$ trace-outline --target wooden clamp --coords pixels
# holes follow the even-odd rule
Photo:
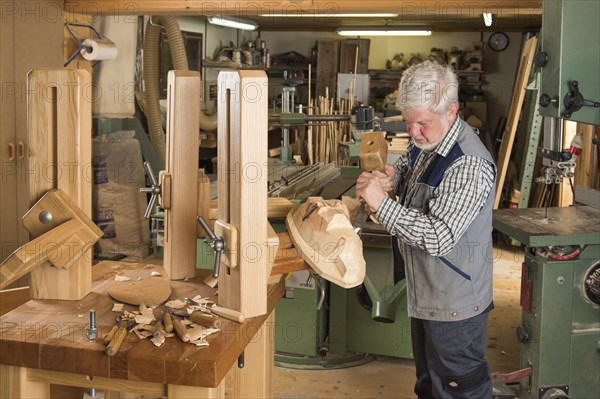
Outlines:
[[[28,141],[29,145],[28,160],[30,205],[32,206],[48,191],[55,188],[62,190],[81,210],[88,218],[92,218],[92,193],[93,171],[92,166],[91,107],[92,103],[89,93],[91,85],[91,76],[87,71],[75,69],[33,69],[28,75],[27,108]],[[59,269],[55,267],[36,267],[31,270],[31,296],[35,299],[50,299],[79,300],[91,291],[92,281],[92,247],[70,267]],[[30,230],[32,240],[47,231],[39,232]]]
[[[264,71],[250,70],[240,71],[221,71],[218,78],[218,219],[215,225],[215,230],[232,226],[237,230],[236,268],[224,263],[225,256],[221,258],[223,263],[219,277],[219,303],[224,307],[241,312],[246,317],[253,317],[265,314],[267,310],[267,284],[270,268],[269,250],[267,236],[267,183],[268,173],[267,169],[268,93],[268,80]]]
[[[84,252],[88,251],[101,236],[102,232],[62,190],[51,190],[38,201],[23,218],[23,223],[25,227],[32,235],[37,237],[19,248],[0,265],[0,289],[4,288],[33,269],[36,265],[42,265],[47,262],[60,269],[67,269],[80,259]]]
[[[198,177],[199,119],[201,91],[199,71],[169,71],[168,75],[166,151],[165,171],[158,173],[162,191],[160,202],[165,210],[164,223],[164,267],[171,280],[194,278],[196,270],[196,243],[197,181]]]

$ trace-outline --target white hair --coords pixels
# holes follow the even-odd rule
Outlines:
[[[434,113],[441,115],[447,113],[453,103],[458,104],[458,79],[452,69],[448,66],[429,61],[426,61],[410,67],[403,74],[399,86],[399,91],[396,103],[397,107],[401,111],[424,106]]]

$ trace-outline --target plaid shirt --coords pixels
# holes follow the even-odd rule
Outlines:
[[[410,168],[407,157],[401,157],[396,167],[396,178],[393,191],[400,195],[400,203],[386,197],[377,211],[377,217],[390,233],[409,245],[417,246],[433,256],[442,256],[450,252],[482,208],[491,192],[495,179],[495,169],[491,163],[479,157],[467,155],[460,157],[447,169],[441,182],[435,190],[425,209],[425,214],[420,210],[409,208],[403,205],[409,203],[415,184],[437,154],[446,157],[455,143],[463,122],[458,116],[450,129],[436,148],[431,151],[421,151],[417,156],[414,168]],[[414,146],[411,142],[408,151]]]

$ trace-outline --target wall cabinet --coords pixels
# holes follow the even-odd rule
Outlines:
[[[64,62],[63,47],[63,30],[64,22],[62,1],[2,1],[2,22],[0,26],[0,82],[2,93],[0,104],[0,150],[1,168],[0,191],[0,235],[1,251],[0,258],[3,260],[19,246],[29,240],[27,231],[23,228],[20,220],[30,207],[28,192],[28,179],[44,179],[44,169],[49,165],[35,165],[30,168],[28,164],[26,97],[27,92],[43,95],[43,87],[26,87],[27,73],[33,68],[61,68]]]

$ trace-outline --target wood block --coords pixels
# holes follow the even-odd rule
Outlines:
[[[214,234],[218,237],[223,237],[223,239],[226,244],[225,248],[222,254],[221,261],[226,265],[231,268],[237,267],[238,263],[239,250],[238,245],[238,233],[237,228],[233,225],[220,220],[216,220],[214,226]]]
[[[68,268],[83,255],[83,253],[90,248],[82,244],[91,236],[85,236],[86,230],[81,224],[80,219],[72,219],[20,247],[7,258],[0,266],[0,289],[4,288],[33,269],[34,267],[42,265],[42,267],[53,267],[43,263],[50,262],[58,268]],[[84,241],[78,238],[80,234],[85,237]]]
[[[384,171],[387,161],[388,145],[385,139],[385,132],[370,132],[363,135],[359,154],[361,170],[364,171],[372,171],[376,170],[380,171]]]
[[[222,71],[218,78],[218,116],[218,219],[237,227],[240,256],[238,268],[222,267],[219,279],[219,302],[222,306],[239,311],[247,317],[252,317],[265,314],[267,310],[266,290],[268,277],[267,270],[268,257],[267,240],[267,144],[268,118],[267,89],[268,81],[264,71],[245,70],[241,71]]]
[[[28,118],[29,169],[33,174],[29,176],[29,187],[30,205],[34,204],[48,191],[54,188],[61,189],[72,199],[88,218],[92,218],[92,184],[93,178],[91,164],[91,100],[89,96],[91,77],[87,71],[75,69],[63,69],[51,70],[33,69],[28,76],[27,114]],[[89,293],[91,289],[92,248],[68,269],[59,269],[52,267],[36,267],[31,272],[31,296],[36,299],[56,299],[79,300]],[[33,233],[30,238],[37,238]]]
[[[102,232],[74,201],[63,191],[58,189],[52,189],[47,192],[22,218],[23,225],[32,236],[36,237],[46,233],[69,220],[76,219],[80,221],[83,228],[89,231],[89,234],[98,237],[91,244],[95,243],[102,235]],[[51,220],[40,221],[44,215],[51,215]]]
[[[200,74],[195,71],[169,71],[168,78],[166,160],[165,164],[166,172],[171,176],[170,183],[170,195],[162,198],[163,203],[169,203],[169,208],[165,209],[164,228],[165,237],[164,256],[164,267],[171,279],[182,279],[195,276],[196,256],[196,241],[197,183],[198,175],[199,115],[201,91],[200,86]]]
[[[289,199],[282,197],[267,197],[267,218],[285,218],[294,206],[294,205]]]
[[[0,291],[0,316],[12,310],[26,302],[30,299],[29,287],[22,287],[18,288],[10,289]]]

